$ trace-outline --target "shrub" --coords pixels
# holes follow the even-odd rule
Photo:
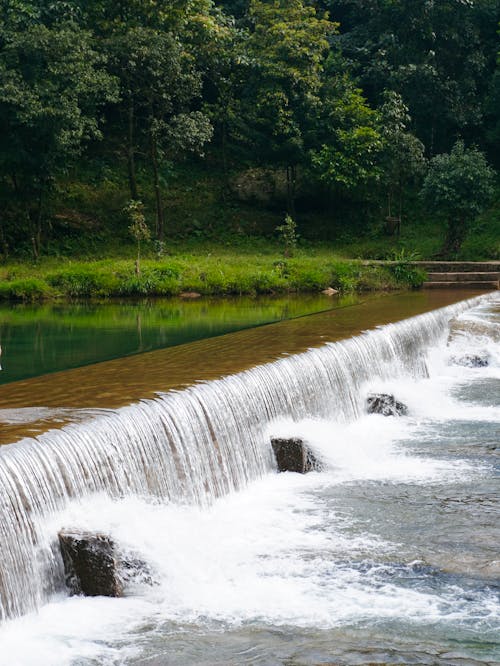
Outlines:
[[[115,275],[109,272],[105,272],[94,269],[89,266],[65,269],[47,276],[47,282],[52,286],[56,288],[66,295],[73,298],[99,296],[109,296],[118,292],[118,281]]]
[[[5,300],[15,300],[27,302],[32,302],[45,299],[51,296],[51,291],[48,285],[42,280],[35,278],[27,278],[23,279],[17,279],[10,281],[4,281],[0,282],[0,299]]]

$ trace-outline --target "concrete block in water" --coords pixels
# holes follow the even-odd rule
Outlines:
[[[122,596],[123,590],[118,571],[118,560],[115,553],[115,546],[113,540],[108,536],[96,533],[61,530],[58,536],[64,564],[67,585],[74,594],[82,594],[86,596],[100,596],[117,597]]]
[[[301,473],[305,473],[315,469],[320,469],[320,464],[310,450],[300,438],[272,438],[271,443],[278,467],[278,471],[282,472],[287,471]]]
[[[381,414],[385,416],[402,416],[408,414],[408,407],[395,399],[394,395],[388,394],[370,394],[367,398],[367,409],[368,413],[374,413]]]

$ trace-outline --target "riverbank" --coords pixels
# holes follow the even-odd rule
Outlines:
[[[424,273],[409,266],[405,260],[385,265],[370,265],[360,260],[350,260],[337,257],[325,247],[299,249],[293,258],[284,258],[283,254],[272,247],[260,251],[247,249],[238,250],[202,247],[197,251],[192,249],[188,252],[180,250],[165,257],[147,258],[141,260],[139,273],[133,257],[81,261],[69,259],[44,258],[35,264],[28,262],[11,262],[0,267],[0,300],[30,302],[58,299],[159,296],[176,296],[188,293],[216,296],[274,294],[294,292],[316,292],[330,287],[342,293],[388,290],[417,287],[421,285],[425,277]]]

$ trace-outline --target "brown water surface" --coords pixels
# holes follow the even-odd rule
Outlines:
[[[312,347],[349,337],[376,326],[400,320],[475,296],[479,292],[460,290],[430,290],[395,294],[369,295],[357,304],[274,324],[267,325],[196,342],[15,382],[0,386],[0,444],[5,444],[61,426],[68,422],[86,418],[95,411],[117,408],[141,399],[152,398],[157,393],[244,370],[255,365],[272,361],[281,356],[300,352]]]

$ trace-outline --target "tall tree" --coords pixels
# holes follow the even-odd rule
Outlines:
[[[463,141],[458,141],[449,154],[436,155],[431,161],[429,170],[424,182],[421,194],[423,200],[428,209],[442,215],[447,223],[447,233],[443,249],[444,256],[456,256],[466,236],[470,224],[483,210],[493,196],[494,172],[488,164],[483,153],[475,148],[465,148]]]
[[[340,52],[334,50],[329,57],[320,97],[321,103],[314,108],[316,112],[309,141],[309,155],[313,174],[333,193],[342,197],[351,196],[356,192],[360,194],[363,189],[378,181],[381,175],[379,162],[381,149],[383,145],[376,112],[370,108],[360,90],[355,84],[349,74],[345,60]]]
[[[380,119],[381,135],[384,143],[381,155],[381,161],[383,172],[382,178],[387,192],[387,220],[389,229],[396,228],[399,234],[401,225],[403,202],[403,192],[406,185],[413,179],[422,174],[425,167],[424,148],[423,143],[409,131],[410,118],[407,107],[399,94],[393,91],[386,91],[383,104],[380,110]],[[392,224],[396,219],[396,225]]]
[[[280,0],[273,2],[266,0],[251,0],[249,14],[251,28],[248,40],[249,74],[247,83],[242,91],[241,116],[245,125],[242,132],[253,152],[265,163],[284,168],[287,176],[288,212],[294,216],[297,165],[303,162],[306,157],[304,142],[308,121],[308,111],[320,102],[319,97],[325,60],[329,46],[327,37],[335,29],[334,25],[301,0]]]
[[[87,140],[100,136],[100,108],[106,103],[116,99],[117,91],[114,79],[105,71],[103,58],[94,48],[91,35],[77,26],[73,21],[53,22],[49,27],[40,22],[42,14],[37,7],[8,0],[3,7],[5,20],[0,29],[0,120],[3,130],[0,142],[0,166],[4,187],[13,194],[19,206],[23,207],[26,232],[30,234],[34,255],[39,255],[42,240],[44,201],[57,175],[65,171],[80,154]]]
[[[135,156],[138,151],[148,159],[152,174],[156,209],[156,233],[159,240],[163,240],[165,230],[162,194],[161,165],[165,158],[176,159],[184,151],[200,151],[205,143],[211,138],[212,130],[208,117],[192,106],[201,96],[201,75],[192,56],[175,35],[159,30],[139,27],[127,31],[124,35],[113,39],[111,46],[111,59],[114,66],[113,70],[120,79],[121,94],[127,117],[127,156],[131,197],[137,200],[137,186],[135,178]]]

